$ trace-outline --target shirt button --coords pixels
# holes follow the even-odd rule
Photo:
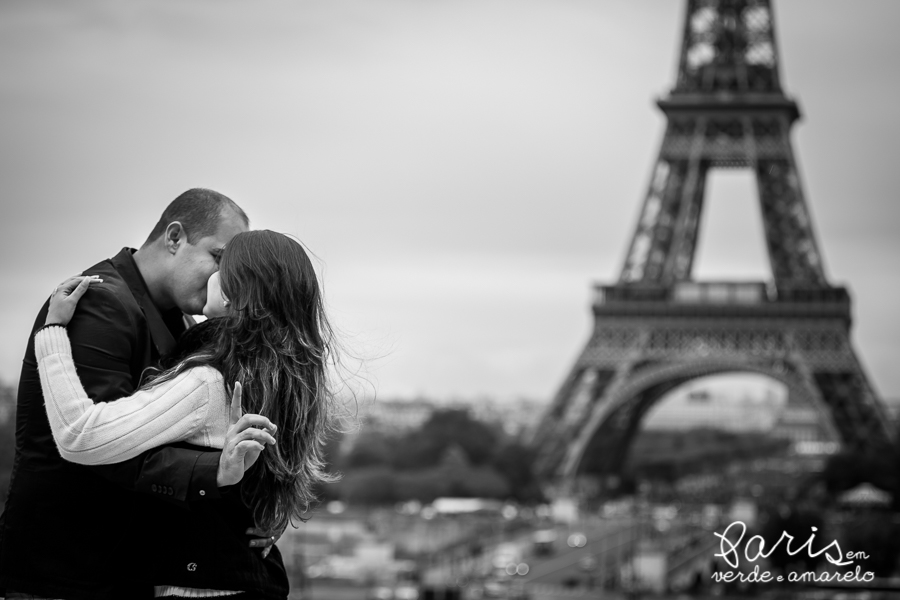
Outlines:
[[[200,496],[205,496],[205,490],[200,490],[199,493]]]
[[[152,492],[157,492],[157,485],[155,484],[154,483],[151,487]]]

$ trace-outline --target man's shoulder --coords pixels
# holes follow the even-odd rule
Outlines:
[[[128,283],[113,263],[113,259],[106,259],[84,270],[82,275],[96,275],[102,277],[103,283],[92,286],[80,301],[79,305],[85,303],[89,304],[97,302],[105,304],[113,304],[129,312],[141,313],[141,309]]]
[[[117,268],[114,263],[114,258],[107,258],[82,271],[82,275],[98,275],[106,282],[117,284],[127,285],[123,275]]]

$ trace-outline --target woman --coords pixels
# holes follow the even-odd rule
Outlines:
[[[182,441],[221,449],[227,429],[234,423],[226,382],[242,382],[245,412],[261,415],[241,434],[246,473],[238,489],[193,511],[180,511],[158,502],[149,513],[148,531],[167,541],[165,547],[149,548],[145,563],[158,597],[213,596],[284,598],[287,594],[287,580],[277,548],[267,556],[246,547],[244,532],[248,526],[280,531],[309,508],[317,484],[335,479],[324,471],[322,449],[334,400],[327,381],[327,366],[332,357],[332,337],[312,264],[300,244],[281,234],[268,231],[252,231],[236,235],[222,254],[219,272],[210,277],[205,315],[211,318],[186,333],[181,352],[148,377],[136,394],[110,403],[92,403],[78,380],[65,328],[80,297],[99,280],[86,277],[67,281],[51,299],[46,325],[36,333],[35,343],[46,407],[56,443],[64,459],[83,464],[108,464],[126,460],[151,447]],[[177,531],[178,545],[160,531]]]

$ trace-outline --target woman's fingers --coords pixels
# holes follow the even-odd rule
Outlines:
[[[249,454],[257,453],[257,455],[265,449],[265,445],[257,441],[251,440],[245,440],[235,444],[235,453],[239,459],[244,459]]]
[[[265,444],[259,441],[253,440],[244,440],[239,442],[234,446],[236,458],[242,462],[243,468],[245,470],[254,464],[259,456],[265,448]]]
[[[263,558],[267,557],[273,546],[283,534],[284,530],[278,531],[266,531],[260,528],[249,528],[244,532],[249,536],[255,536],[249,543],[250,547],[259,548],[263,548],[262,553]]]
[[[217,475],[217,485],[221,487],[238,483],[242,478],[245,471],[253,465],[256,461],[268,442],[264,436],[259,436],[253,431],[247,430],[235,433],[232,426],[228,431],[219,464]],[[266,433],[261,430],[256,430],[262,433]],[[259,440],[253,439],[258,436]]]
[[[242,386],[240,382],[235,382],[234,385],[230,413],[230,422],[233,424],[237,423],[241,416]]]
[[[263,444],[275,444],[276,440],[268,431],[251,427],[242,430],[233,438],[237,441],[238,445],[245,440],[254,440]]]
[[[84,294],[86,292],[92,281],[92,279],[84,276],[81,280],[71,292],[68,297],[70,301],[77,302]]]
[[[277,426],[268,419],[268,418],[258,414],[249,413],[240,417],[232,427],[234,428],[236,433],[250,427],[265,429],[274,434],[277,430]]]
[[[235,446],[235,451],[239,454],[243,455],[250,451],[258,451],[260,452],[265,449],[265,444],[255,440],[248,439],[238,442]]]
[[[68,278],[54,288],[53,295],[56,295],[61,293],[66,294],[71,290],[73,285],[77,285],[81,280],[80,276]]]
[[[245,470],[251,467],[256,461],[267,444],[275,444],[276,440],[273,435],[278,428],[268,418],[257,414],[246,414],[241,417],[241,404],[242,388],[240,382],[235,382],[230,409],[230,417],[233,425],[228,429],[226,446],[231,447],[235,459],[240,462]]]
[[[95,283],[102,283],[103,280],[98,276],[94,275],[90,276],[83,276],[79,275],[67,279],[55,289],[55,293],[61,293],[65,296],[71,296],[77,289],[83,285],[85,291],[89,285]],[[83,290],[78,297],[84,293]]]

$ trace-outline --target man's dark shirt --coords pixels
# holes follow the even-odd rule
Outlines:
[[[135,587],[136,574],[147,570],[140,557],[143,544],[135,532],[143,511],[154,508],[132,492],[140,492],[187,507],[188,502],[218,498],[216,475],[220,452],[171,446],[153,449],[131,460],[113,465],[87,467],[64,461],[58,453],[46,415],[35,356],[33,334],[45,321],[48,306],[46,302],[37,317],[27,349],[19,382],[16,422],[16,451],[8,498],[0,523],[0,593],[3,589],[69,599],[150,597],[150,587]],[[133,250],[127,249],[85,271],[85,275],[101,275],[103,283],[92,287],[81,300],[68,329],[78,376],[93,401],[111,401],[130,395],[137,388],[145,369],[174,347],[176,338],[186,329],[182,314],[177,309],[161,313],[150,299],[149,293],[132,257]]]

